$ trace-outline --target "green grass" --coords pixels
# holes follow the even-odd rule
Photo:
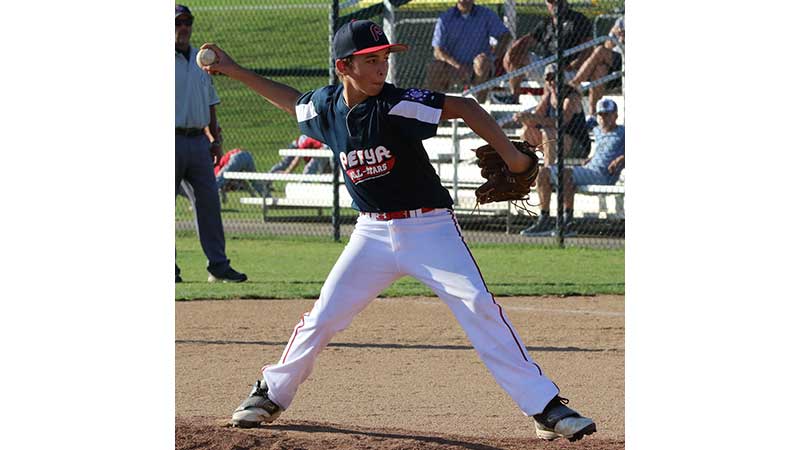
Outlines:
[[[249,281],[242,284],[206,283],[205,260],[197,238],[192,236],[176,236],[176,248],[185,283],[176,285],[176,300],[246,298],[316,298],[327,275],[344,247],[344,243],[331,242],[329,238],[252,238],[227,237],[227,252],[235,268],[248,274]],[[491,292],[498,296],[521,295],[573,295],[624,294],[624,250],[565,249],[487,244],[472,244],[471,250],[479,265]],[[434,295],[427,287],[409,277],[396,281],[382,296]]]
[[[191,3],[196,20],[192,38],[193,45],[198,46],[205,42],[215,42],[241,64],[249,68],[294,68],[303,69],[328,67],[328,9],[315,8],[309,9],[302,8],[269,10],[226,9],[220,10],[204,9],[212,6],[296,4],[309,3],[298,0],[274,2],[264,1],[250,1],[201,0]],[[300,134],[293,117],[278,109],[240,83],[223,76],[215,76],[214,82],[222,103],[217,108],[219,120],[224,130],[226,151],[237,146],[253,153],[259,171],[265,171],[280,159],[276,150],[285,147]],[[275,81],[290,85],[302,92],[328,84],[327,77],[276,77]]]

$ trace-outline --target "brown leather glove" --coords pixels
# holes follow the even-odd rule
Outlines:
[[[474,150],[478,159],[478,165],[481,169],[481,176],[487,179],[486,183],[477,188],[475,192],[478,204],[484,204],[493,202],[515,200],[527,200],[532,187],[535,183],[539,168],[538,159],[533,148],[525,141],[511,141],[518,150],[532,158],[532,163],[529,169],[521,173],[512,173],[505,162],[492,146],[486,145]]]

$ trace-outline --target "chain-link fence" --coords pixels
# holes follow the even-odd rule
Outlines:
[[[473,190],[482,182],[471,149],[485,143],[461,123],[440,123],[438,135],[423,142],[434,167],[456,202],[455,209],[466,237],[472,242],[501,242],[546,245],[617,247],[624,246],[624,157],[619,156],[624,150],[624,40],[623,1],[504,0],[480,1],[465,5],[453,0],[318,1],[282,0],[202,0],[189,5],[195,17],[192,40],[193,46],[215,41],[245,67],[304,92],[330,83],[330,31],[353,19],[368,19],[382,25],[390,41],[410,44],[410,51],[392,55],[388,81],[402,87],[424,87],[459,95],[475,96],[511,137],[524,139],[539,149],[545,166],[529,201],[520,204],[498,203],[476,207]],[[227,234],[271,235],[348,236],[357,218],[344,185],[338,186],[338,208],[334,208],[333,164],[325,144],[300,136],[295,120],[237,82],[220,75],[213,80],[222,102],[217,108],[226,156],[219,167],[223,218]],[[176,230],[181,233],[195,232],[190,189],[176,198]],[[615,112],[604,112],[611,104],[596,109],[599,99],[613,99]],[[550,196],[550,208],[540,205]],[[554,75],[548,64],[557,61]],[[614,114],[618,127],[609,125]]]

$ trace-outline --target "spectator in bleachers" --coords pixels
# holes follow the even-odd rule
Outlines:
[[[496,60],[501,60],[511,40],[509,31],[497,14],[486,7],[474,5],[474,0],[458,0],[455,6],[442,13],[437,20],[432,41],[434,60],[427,65],[426,87],[431,90],[445,92],[450,90],[454,84],[475,85],[485,82],[494,75]],[[477,93],[476,98],[481,103],[485,101],[488,91]],[[490,44],[490,36],[498,40],[494,52]]]
[[[625,129],[623,125],[617,125],[618,108],[615,102],[607,97],[598,101],[597,108],[599,125],[593,129],[596,143],[596,149],[594,155],[582,166],[564,169],[565,180],[564,193],[564,224],[566,234],[574,235],[573,210],[576,187],[583,185],[612,185],[616,184],[625,165]],[[549,212],[550,200],[554,185],[558,184],[558,177],[557,166],[551,166],[546,170],[542,170],[538,173],[536,188],[540,202],[541,211],[536,223],[520,232],[525,236],[540,236],[550,234],[553,226]]]
[[[223,193],[235,190],[245,190],[262,195],[264,191],[263,183],[259,181],[241,180],[229,180],[224,177],[225,172],[255,172],[257,171],[254,159],[251,153],[245,150],[239,148],[235,148],[226,152],[217,162],[214,166],[214,171],[218,190]],[[218,134],[220,139],[222,139],[222,128],[218,127]],[[223,194],[223,200],[225,199]]]
[[[557,138],[556,125],[557,97],[555,89],[555,76],[556,68],[555,64],[549,64],[545,69],[545,91],[534,112],[522,112],[514,114],[514,120],[523,125],[520,137],[533,146],[541,149],[544,155],[544,165],[549,166],[555,162],[556,158],[555,142]],[[562,122],[565,130],[564,137],[564,158],[586,158],[589,154],[591,145],[580,93],[569,85],[564,85],[566,94],[563,105]]]
[[[254,159],[251,153],[237,147],[226,152],[219,158],[215,162],[213,168],[217,190],[222,196],[222,202],[226,201],[226,193],[235,190],[246,190],[253,194],[263,195],[264,190],[264,186],[262,182],[258,181],[225,179],[224,174],[227,172],[253,172],[257,171]],[[194,192],[192,187],[184,180],[181,184],[181,188],[179,194],[188,198],[193,204],[194,198]],[[223,140],[222,128],[217,125],[217,139],[221,144]],[[204,132],[211,141],[214,137],[207,128]]]
[[[254,159],[250,152],[237,148],[235,148],[225,153],[218,163],[214,168],[216,180],[219,191],[223,193],[235,190],[246,190],[253,194],[254,192],[262,195],[264,191],[263,182],[248,180],[230,180],[224,178],[224,172],[255,172],[257,171]]]
[[[539,22],[533,30],[513,42],[504,57],[503,64],[507,72],[519,69],[531,63],[556,54],[557,46],[555,39],[555,29],[556,15],[558,8],[564,8],[561,40],[563,51],[592,39],[593,29],[591,22],[582,14],[570,8],[567,0],[545,0],[550,17]],[[581,52],[563,58],[565,80],[572,79],[579,68],[592,52],[590,47]],[[523,75],[510,79],[511,96],[505,100],[509,103],[518,103]],[[528,73],[538,81],[543,81],[544,74],[541,67]]]
[[[582,65],[574,77],[569,82],[574,88],[580,88],[580,84],[585,81],[596,80],[611,73],[622,70],[623,49],[610,40],[595,48],[590,56]],[[595,106],[604,93],[606,88],[612,89],[621,86],[621,77],[589,89],[590,119],[596,121],[596,113]],[[624,45],[625,30],[623,17],[619,17],[608,35],[616,37]]]
[[[306,163],[303,169],[303,175],[316,174],[331,173],[332,169],[329,157],[317,157],[317,158],[298,156],[286,156],[281,160],[270,168],[270,173],[292,173],[302,160]],[[301,135],[289,144],[289,148],[296,149],[329,149],[327,145],[317,140],[305,135]],[[266,187],[269,193],[272,189],[271,182],[267,182]]]

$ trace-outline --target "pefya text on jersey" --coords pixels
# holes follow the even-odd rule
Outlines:
[[[391,171],[395,161],[390,150],[383,146],[379,146],[375,148],[353,150],[346,153],[343,152],[339,154],[341,164],[347,174],[354,183],[361,182],[371,178],[385,175]]]

